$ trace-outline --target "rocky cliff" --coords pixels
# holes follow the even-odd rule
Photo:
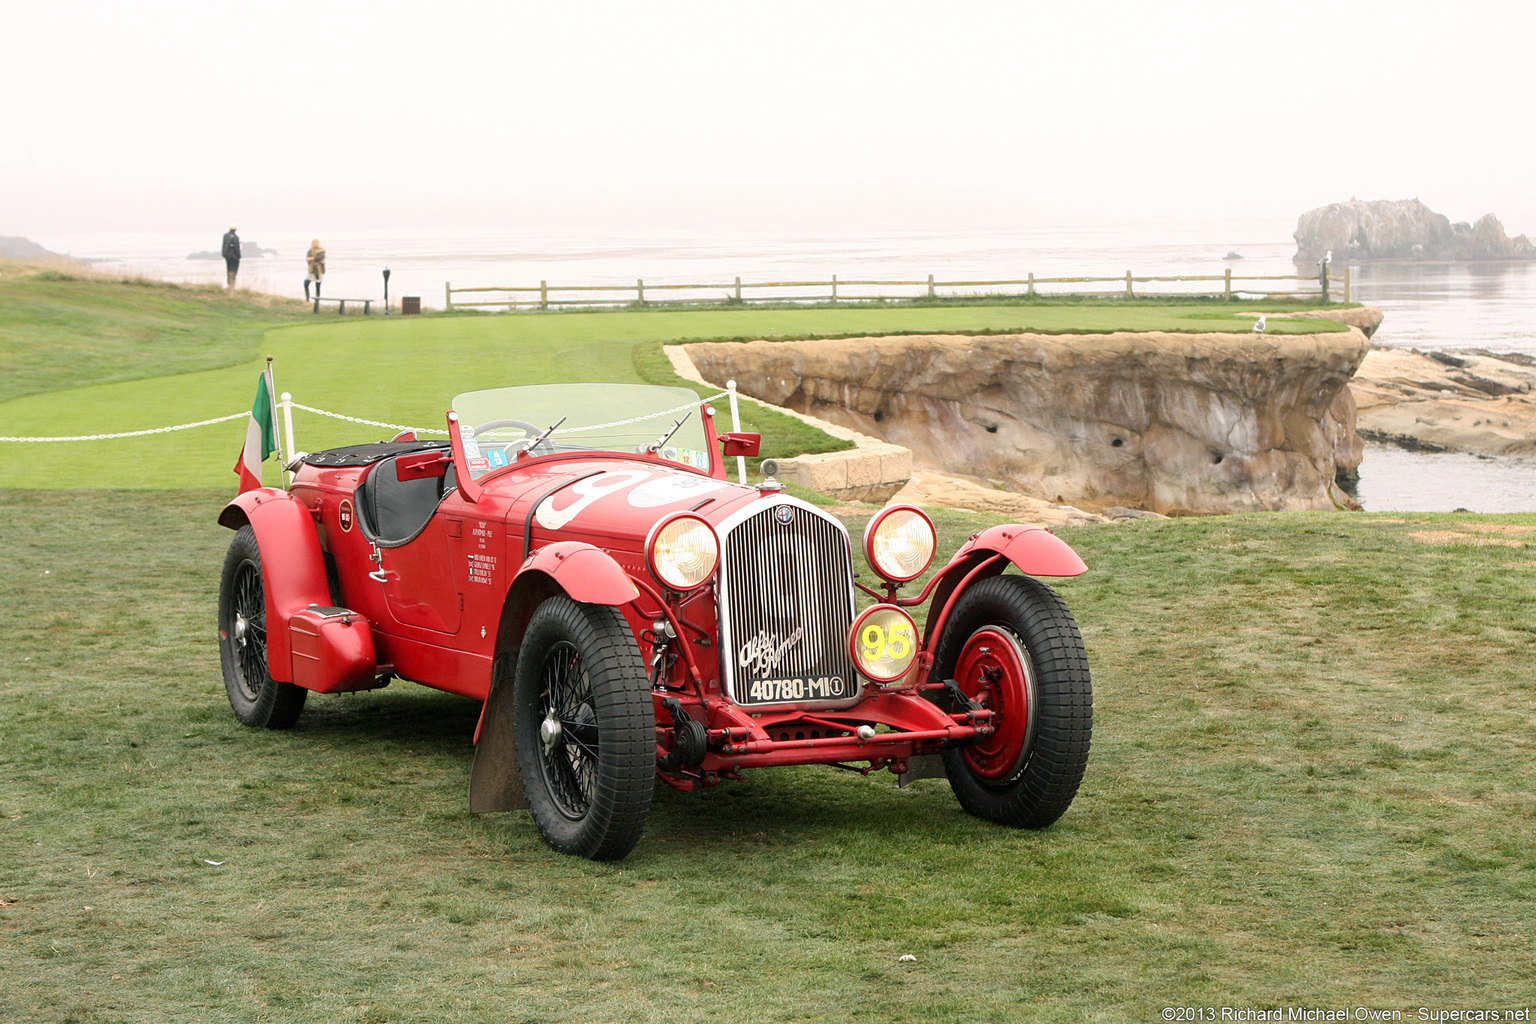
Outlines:
[[[1358,429],[1367,438],[1419,450],[1463,452],[1491,456],[1536,456],[1536,359],[1524,354],[1480,351],[1432,352],[1398,349],[1378,349],[1368,354],[1349,389],[1359,410]]]
[[[1331,204],[1301,215],[1294,237],[1298,246],[1295,262],[1309,268],[1330,249],[1340,259],[1492,260],[1536,258],[1536,247],[1524,234],[1510,240],[1498,219],[1491,212],[1472,224],[1460,222],[1454,224],[1416,199],[1396,201],[1361,201],[1353,199],[1346,203]]]
[[[923,466],[994,480],[1012,489],[1096,509],[1122,505],[1164,513],[1334,508],[1330,490],[1342,466],[1347,477],[1359,464],[1359,442],[1353,431],[1353,401],[1345,386],[1371,345],[1364,332],[1355,327],[1346,332],[1306,335],[1121,333],[1105,335],[910,336],[798,342],[698,343],[686,347],[703,378],[718,383],[734,377],[746,393],[906,446]]]

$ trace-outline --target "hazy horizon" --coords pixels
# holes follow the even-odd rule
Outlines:
[[[1536,197],[1530,187],[1536,98],[1526,84],[1536,11],[1498,6],[1324,3],[1253,9],[1226,4],[954,5],[943,11],[911,3],[777,4],[770,9],[701,4],[265,4],[256,9],[162,2],[131,5],[74,2],[12,10],[0,86],[8,98],[6,146],[0,148],[0,233],[46,239],[97,234],[217,233],[234,221],[247,234],[410,231],[668,233],[1011,230],[1067,225],[1243,223],[1291,231],[1300,212],[1334,201],[1416,198],[1455,221],[1496,213],[1511,234],[1536,234]]]

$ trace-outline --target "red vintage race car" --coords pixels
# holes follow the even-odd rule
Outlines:
[[[728,481],[727,458],[756,454],[758,435],[716,431],[714,408],[686,389],[616,384],[559,384],[472,391],[453,400],[447,441],[405,438],[302,455],[289,487],[248,489],[223,509],[219,522],[237,532],[223,567],[219,604],[220,651],[228,696],[240,722],[269,729],[293,726],[309,694],[376,689],[396,676],[483,702],[470,781],[471,813],[527,807],[544,838],[557,850],[600,860],[626,856],[642,835],[656,779],[681,790],[713,785],[756,767],[821,764],[905,773],[938,759],[964,809],[1003,825],[1038,828],[1052,824],[1072,802],[1088,759],[1092,709],[1089,666],[1074,618],[1055,592],[1033,576],[1076,576],[1087,568],[1067,544],[1042,528],[1005,524],[973,536],[915,597],[900,595],[933,561],[937,537],[930,518],[912,506],[885,507],[868,523],[862,549],[882,583],[877,590],[857,580],[849,534],[837,519],[766,480],[753,487]],[[931,602],[921,630],[907,609]],[[859,590],[875,599],[860,611]]]

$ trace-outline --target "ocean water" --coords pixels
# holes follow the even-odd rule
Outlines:
[[[609,285],[708,283],[721,284],[720,299],[737,276],[745,283],[793,280],[926,280],[991,280],[1036,277],[1220,275],[1229,266],[1235,276],[1296,275],[1289,225],[1271,223],[1135,224],[1101,228],[1063,227],[959,231],[868,231],[833,234],[802,230],[594,232],[357,232],[321,238],[328,253],[326,296],[381,299],[387,266],[390,298],[417,294],[428,309],[443,307],[445,283],[458,287]],[[1383,308],[1385,320],[1375,339],[1378,345],[1431,349],[1478,348],[1536,354],[1536,263],[1482,264],[1393,263],[1353,267],[1352,299]],[[1362,466],[1359,498],[1368,509],[1448,511],[1463,507],[1486,512],[1536,511],[1536,460],[1423,454],[1371,445]],[[187,283],[223,283],[222,260],[187,260],[189,252],[218,250],[222,230],[202,234],[55,236],[34,239],[50,249],[98,261],[105,268]],[[278,253],[242,262],[241,286],[301,298],[308,237],[247,227],[240,236]],[[839,287],[841,296],[914,294],[922,288]],[[1238,283],[1257,292],[1309,287],[1303,281]],[[1220,281],[1201,285],[1147,284],[1138,289],[1169,292],[1203,288],[1220,292]],[[1117,294],[1124,286],[1107,282],[1103,290]]]

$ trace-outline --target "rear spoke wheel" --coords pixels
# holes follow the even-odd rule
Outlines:
[[[285,730],[296,723],[309,691],[293,684],[272,679],[268,662],[268,624],[261,556],[254,532],[248,524],[237,531],[225,560],[219,595],[219,637],[221,664],[228,697],[237,718],[246,725]]]

